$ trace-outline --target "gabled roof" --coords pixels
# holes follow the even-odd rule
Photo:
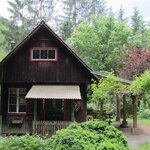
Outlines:
[[[44,22],[46,21],[41,21],[39,25],[31,31],[27,37],[15,47],[14,48],[1,62],[0,64],[0,68],[12,57],[13,57],[18,50],[28,42],[31,38],[41,27],[45,27],[49,33],[53,35],[65,48],[66,46],[66,48],[75,58],[91,75],[95,78],[97,77],[91,73],[91,69],[79,58],[75,52],[73,52],[73,51],[60,37]]]

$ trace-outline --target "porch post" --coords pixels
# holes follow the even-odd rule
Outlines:
[[[124,93],[123,98],[123,116],[122,127],[127,127],[126,114],[126,95]]]
[[[0,135],[2,135],[2,115],[0,115]]]
[[[36,125],[37,113],[37,99],[34,99],[34,116],[33,127],[33,131],[35,134],[36,129]]]
[[[137,109],[138,101],[137,94],[136,96],[132,96],[133,104],[133,128],[137,128]]]
[[[64,121],[67,121],[67,104],[65,99],[64,102]]]
[[[45,122],[46,118],[46,112],[45,103],[45,99],[43,99],[43,119]]]
[[[74,112],[75,104],[74,100],[72,100],[71,105],[71,121],[75,121],[75,113]]]
[[[116,94],[116,121],[120,121],[120,107],[119,100],[119,96],[120,95]]]

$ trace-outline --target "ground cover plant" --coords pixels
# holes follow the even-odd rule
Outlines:
[[[50,138],[42,138],[36,135],[30,136],[31,135],[17,136],[13,136],[2,138],[0,140],[0,150],[123,150],[127,150],[129,149],[126,137],[123,135],[121,131],[112,126],[109,126],[107,122],[99,121],[100,120],[96,120],[92,121],[88,121],[80,124],[76,123],[71,124],[67,129],[63,129],[58,131],[55,135]]]

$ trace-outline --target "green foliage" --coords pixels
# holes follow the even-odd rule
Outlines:
[[[98,143],[99,136],[95,133],[93,131],[93,133],[87,130],[84,130],[80,128],[76,128],[78,129],[65,129],[57,132],[56,136],[52,138],[54,138],[54,139],[52,143],[52,149],[63,150],[74,150],[72,149],[80,150],[84,150],[82,149],[88,150],[90,146],[91,149],[95,149],[97,147]]]
[[[101,99],[105,99],[105,100],[110,98],[110,94],[115,94],[113,93],[119,90],[125,89],[126,86],[122,84],[123,83],[117,81],[117,76],[116,78],[112,72],[111,73],[110,72],[106,78],[101,78],[99,82],[98,81],[98,85],[97,83],[93,83],[92,86],[92,92],[93,92],[92,96],[92,100],[95,101],[96,99],[96,101]]]
[[[108,112],[113,111],[112,109],[113,107],[112,105],[114,104],[113,100],[113,96],[114,96],[116,92],[125,90],[127,89],[127,85],[125,85],[120,82],[119,83],[119,78],[115,77],[113,73],[109,73],[107,77],[105,78],[101,78],[99,82],[97,84],[96,82],[91,85],[92,93],[92,101],[98,104],[98,106],[100,106],[101,115],[104,110]]]
[[[85,21],[81,22],[68,40],[68,42],[74,49],[77,54],[90,66],[94,69],[97,70],[102,70],[109,71],[112,69],[116,69],[118,66],[117,59],[120,55],[120,51],[127,43],[128,37],[130,34],[130,30],[128,26],[123,22],[119,21],[116,21],[113,15],[108,15],[110,16],[105,16],[93,17],[90,24],[89,24]]]
[[[130,90],[134,92],[133,93],[134,95],[138,94],[142,94],[140,93],[142,92],[145,98],[145,99],[149,106],[150,106],[150,91],[149,93],[150,89],[150,70],[148,70],[146,71],[138,77],[135,78],[135,79],[132,83],[130,87]]]
[[[6,35],[5,37],[4,31],[8,30],[8,24],[9,24],[8,20],[2,17],[0,17],[0,60],[2,60],[6,55],[8,51],[7,48],[8,48],[8,44],[9,44],[7,40],[6,39]]]
[[[150,110],[149,109],[145,109],[139,112],[139,117],[145,119],[149,119],[150,117]]]
[[[92,150],[120,150],[125,149],[123,150],[128,150],[127,140],[123,134],[114,127],[110,126],[105,122],[94,120],[95,121],[90,121],[83,123],[79,124],[75,123],[70,125],[67,129],[63,129],[63,130],[57,132],[55,136],[53,136],[51,145],[52,145],[51,149],[64,150],[73,150],[71,149],[81,150],[79,149],[89,150],[89,148]]]
[[[139,12],[139,11],[135,6],[134,11],[134,12],[132,16],[131,15],[131,20],[132,30],[134,35],[138,32],[143,30],[144,28],[144,23],[142,19],[142,17]]]
[[[133,150],[149,150],[150,148],[150,142],[146,142],[141,144],[135,149],[133,147]],[[130,149],[132,150],[132,148]]]
[[[1,140],[0,141],[0,150],[25,150],[23,149],[30,150],[41,150],[48,149],[49,145],[48,145],[46,140],[41,139],[40,137],[36,136],[24,135],[26,136],[12,136],[4,138]]]
[[[0,138],[0,150],[90,150],[123,150],[128,150],[127,140],[125,137],[119,130],[112,126],[110,126],[105,122],[104,122],[97,120],[93,120],[95,121],[91,121],[85,122],[80,124],[76,123],[71,124],[67,129],[64,129],[57,131],[56,135],[52,136],[52,137],[47,139],[43,139],[38,136],[32,136],[28,135],[20,136],[9,136],[11,137]]]

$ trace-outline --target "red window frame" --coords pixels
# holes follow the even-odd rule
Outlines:
[[[54,47],[32,47],[30,50],[30,61],[33,62],[57,62],[58,60],[58,49]],[[33,59],[33,50],[55,50],[55,59]]]

